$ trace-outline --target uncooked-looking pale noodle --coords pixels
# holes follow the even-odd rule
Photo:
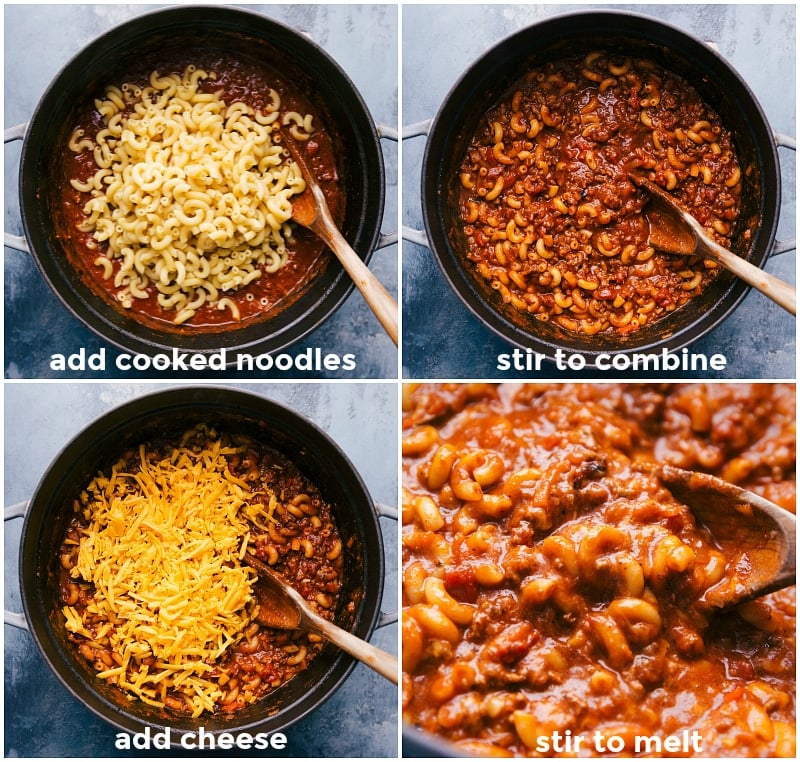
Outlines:
[[[112,86],[94,104],[104,123],[93,139],[76,128],[67,144],[74,153],[91,152],[97,169],[88,180],[71,179],[72,187],[93,197],[82,207],[86,217],[80,228],[106,247],[94,261],[106,279],[113,277],[117,300],[128,309],[136,299],[145,299],[154,288],[161,308],[174,312],[174,323],[189,321],[206,302],[239,315],[229,294],[282,267],[287,261],[286,240],[291,234],[291,197],[306,189],[301,171],[272,133],[279,123],[280,95],[271,89],[269,103],[261,112],[242,102],[224,103],[219,92],[203,92],[201,82],[215,80],[217,74],[188,65],[182,75],[151,73],[148,86]],[[305,140],[313,130],[313,116],[288,112],[283,119],[296,139]]]

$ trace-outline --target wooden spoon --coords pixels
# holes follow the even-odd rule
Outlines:
[[[318,634],[379,673],[394,683],[398,684],[398,662],[394,656],[364,641],[318,615],[294,588],[293,588],[266,564],[252,554],[246,553],[244,561],[259,574],[259,580],[254,590],[259,604],[259,611],[255,619],[266,626],[278,629],[301,629]]]
[[[309,229],[321,238],[334,253],[396,346],[398,342],[398,309],[396,301],[369,269],[341,234],[332,217],[324,195],[301,151],[291,136],[283,134],[283,142],[300,168],[307,187],[302,193],[292,197],[292,219],[300,225]]]
[[[771,275],[716,243],[693,217],[681,208],[670,194],[648,179],[637,174],[629,173],[631,180],[650,194],[651,202],[645,213],[650,226],[650,244],[655,248],[668,254],[687,255],[696,254],[711,259],[732,272],[747,283],[761,292],[792,314],[796,316],[796,292],[794,287]]]
[[[653,467],[654,472],[666,488],[681,502],[688,506],[699,523],[707,529],[728,561],[727,571],[722,580],[707,591],[700,601],[714,609],[729,608],[796,583],[796,518],[794,514],[756,494],[709,474],[688,471],[662,463]]]

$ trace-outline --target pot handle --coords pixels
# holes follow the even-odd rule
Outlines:
[[[29,124],[28,122],[16,125],[4,130],[4,144],[15,140],[22,140],[25,136]]]
[[[403,140],[415,137],[423,136],[427,137],[433,122],[432,118],[425,120],[407,125],[403,129],[402,134]],[[425,231],[416,229],[409,226],[402,226],[402,238],[405,240],[425,248],[431,248]]]
[[[398,131],[395,127],[382,123],[376,123],[376,128],[379,139],[385,139],[398,142],[399,138]]]
[[[379,139],[386,139],[394,142],[398,142],[398,131],[395,127],[382,123],[376,123],[375,126]],[[375,248],[380,249],[398,243],[398,234],[396,230],[388,233],[381,233]]]
[[[404,140],[409,138],[428,135],[433,121],[432,119],[425,120],[408,125],[403,128],[403,138]]]
[[[796,238],[792,238],[785,241],[775,241],[769,256],[772,256],[795,250],[796,248]],[[777,147],[782,147],[796,152],[796,138],[782,133],[774,132],[774,139]]]
[[[24,518],[28,507],[28,500],[5,508],[4,515],[4,521],[7,521],[18,518]],[[27,622],[23,614],[4,610],[4,623],[21,629],[28,630]]]
[[[27,241],[24,237],[4,232],[4,245],[19,251],[30,253],[30,250]],[[23,140],[26,134],[29,123],[25,123],[19,124],[4,130],[4,143],[7,143],[18,140]]]
[[[388,233],[381,233],[378,241],[375,248],[377,249],[381,249],[396,243],[398,242],[398,231],[393,231]]]
[[[379,517],[386,518],[396,521],[398,520],[398,507],[376,502],[375,507]]]
[[[398,521],[398,511],[397,507],[376,502],[375,507],[379,517]],[[381,612],[379,619],[376,626],[379,628],[398,622],[398,611],[392,612]]]
[[[403,239],[426,248],[430,248],[430,246],[426,232],[423,230],[418,230],[409,226],[402,226],[402,235]]]

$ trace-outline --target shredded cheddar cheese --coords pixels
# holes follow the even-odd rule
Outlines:
[[[248,517],[270,522],[275,505],[275,496],[252,495],[247,484],[230,473],[226,457],[237,451],[215,440],[200,449],[181,446],[156,456],[142,445],[139,450],[140,469],[125,470],[125,461],[115,464],[109,477],[99,474],[87,488],[84,518],[90,523],[80,542],[76,564],[70,575],[94,585],[95,591],[82,619],[74,607],[63,607],[67,629],[112,651],[115,663],[97,676],[115,684],[149,704],[163,706],[168,691],[179,694],[192,708],[194,717],[212,709],[223,693],[218,681],[206,679],[225,650],[238,641],[252,617],[251,590],[253,572],[241,563],[249,538]],[[99,629],[91,626],[92,619],[103,622]]]

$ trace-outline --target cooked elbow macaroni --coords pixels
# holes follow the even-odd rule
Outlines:
[[[742,188],[742,176],[729,132],[689,83],[651,62],[598,52],[557,61],[530,72],[512,87],[508,96],[486,114],[465,153],[454,180],[460,194],[461,246],[470,267],[510,306],[568,330],[584,334],[633,332],[670,313],[700,293],[719,271],[716,263],[695,256],[681,257],[655,252],[648,241],[649,229],[643,217],[646,194],[635,188],[627,173],[640,172],[670,192],[724,247],[732,244]],[[745,245],[751,233],[744,229],[737,235]]]
[[[108,87],[104,97],[94,103],[104,125],[92,139],[76,128],[67,144],[72,152],[90,152],[97,170],[86,181],[70,180],[76,190],[92,194],[83,209],[86,218],[80,227],[100,244],[95,264],[103,270],[103,277],[113,280],[117,298],[124,308],[155,293],[160,307],[171,312],[175,323],[190,321],[199,307],[207,303],[230,311],[233,319],[239,319],[235,302],[225,296],[282,267],[287,261],[286,241],[291,235],[292,197],[306,189],[301,171],[277,139],[274,131],[279,125],[280,95],[272,89],[268,106],[260,112],[242,102],[224,103],[219,92],[207,92],[200,86],[215,81],[215,73],[189,65],[182,75],[151,73],[147,86]],[[312,116],[289,111],[282,119],[295,139],[307,140],[313,130]]]
[[[403,389],[402,592],[403,711],[405,722],[454,743],[456,757],[656,756],[647,741],[696,732],[705,757],[795,757],[795,590],[787,589],[724,613],[714,610],[749,574],[753,561],[747,549],[725,551],[649,467],[653,460],[715,475],[759,493],[793,511],[795,503],[795,387],[789,384],[447,384],[412,384]],[[552,754],[554,733],[587,740],[577,754]],[[606,746],[608,736],[618,737],[618,749]]]

